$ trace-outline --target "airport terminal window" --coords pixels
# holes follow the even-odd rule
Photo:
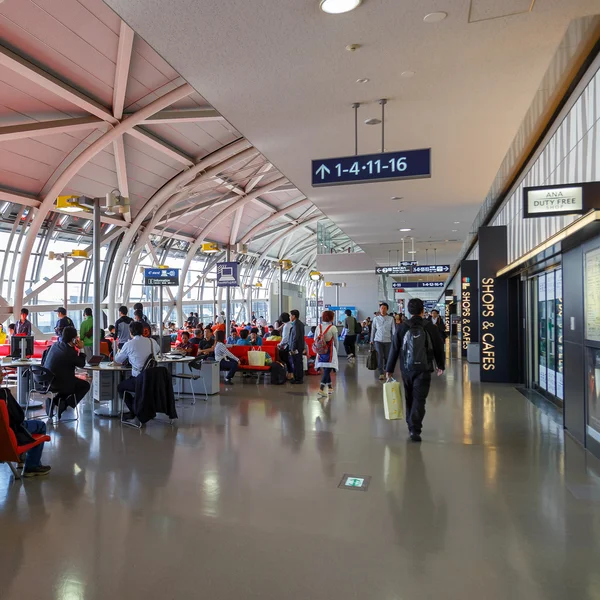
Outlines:
[[[549,397],[563,400],[563,328],[562,305],[562,269],[558,269],[538,275],[535,279],[533,289],[534,321],[537,325],[535,331],[533,359],[534,387]]]

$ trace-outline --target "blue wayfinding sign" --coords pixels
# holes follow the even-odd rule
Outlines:
[[[223,262],[216,265],[217,271],[217,287],[238,287],[238,262]]]
[[[144,268],[144,285],[149,286],[179,286],[179,269],[172,269],[168,268],[166,269]]]
[[[364,155],[312,160],[312,187],[340,185],[378,181],[425,178],[431,177],[431,148]]]
[[[442,288],[445,286],[445,282],[439,281],[441,282],[392,282],[392,289],[417,288]]]
[[[420,265],[412,267],[412,272],[415,274],[431,274],[448,273],[450,270],[450,265],[446,264],[447,265]]]

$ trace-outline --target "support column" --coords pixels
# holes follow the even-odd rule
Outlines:
[[[230,336],[231,318],[231,288],[227,285],[226,292],[226,327],[226,339]],[[231,262],[231,251],[229,246],[227,246],[226,255],[226,261],[227,263]]]
[[[94,198],[93,229],[93,309],[93,354],[97,356],[100,354],[100,329],[102,328],[101,305],[101,261],[100,257],[101,247],[101,221],[100,198]],[[65,279],[66,277],[66,268],[65,270]]]

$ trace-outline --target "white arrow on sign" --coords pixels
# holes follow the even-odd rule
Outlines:
[[[319,175],[320,173],[322,181],[324,179],[326,174],[328,174],[327,175],[331,173],[330,169],[328,168],[323,164],[317,169],[316,174]]]

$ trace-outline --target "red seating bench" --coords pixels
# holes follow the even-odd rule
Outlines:
[[[249,371],[259,372],[259,377],[258,381],[260,381],[260,373],[270,372],[270,365],[260,366],[256,366],[248,365],[248,352],[253,349],[257,349],[250,346],[236,346],[227,347],[232,354],[240,359],[240,363],[239,370],[244,371],[251,372]],[[272,361],[276,361],[278,358],[276,346],[263,346],[259,348],[270,356]],[[247,364],[240,364],[244,362]]]
[[[16,463],[20,462],[20,456],[35,447],[42,443],[51,441],[50,436],[39,434],[32,434],[35,441],[20,447],[17,443],[16,436],[10,427],[9,422],[8,410],[5,402],[0,399],[0,463],[4,462],[8,463],[16,480],[22,478],[12,463]]]

